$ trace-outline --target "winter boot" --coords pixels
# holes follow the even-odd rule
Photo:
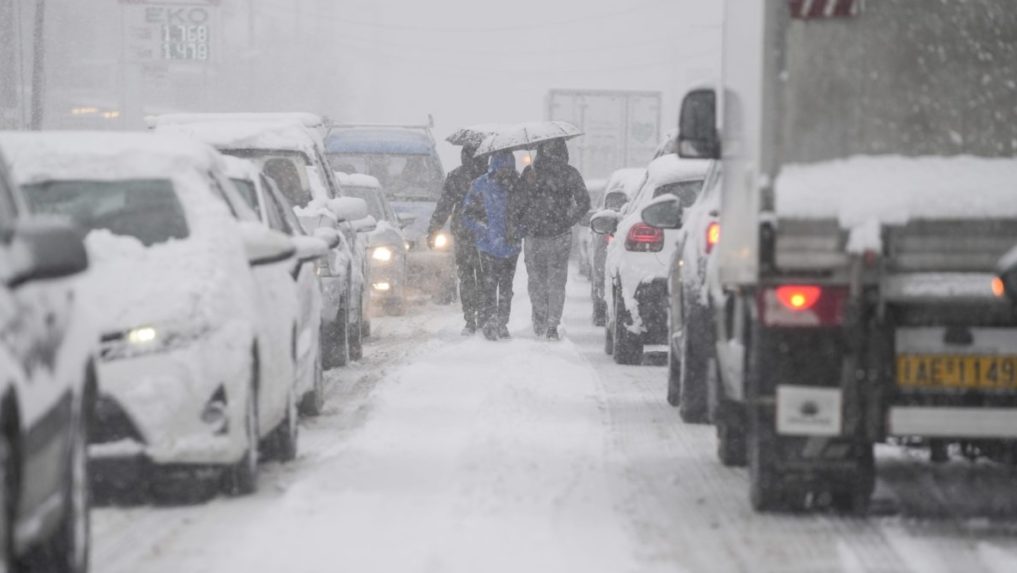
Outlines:
[[[501,325],[498,330],[498,334],[499,338],[504,339],[511,339],[512,337],[506,325]]]
[[[477,329],[475,323],[471,322],[467,322],[462,331],[462,336],[472,336],[476,333]]]
[[[498,333],[498,329],[497,325],[489,322],[483,328],[483,333],[486,339],[492,341],[497,341],[499,338]]]
[[[552,341],[560,341],[560,336],[557,327],[551,327],[547,329],[546,336],[547,340]]]

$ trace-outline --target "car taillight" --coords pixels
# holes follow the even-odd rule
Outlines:
[[[707,228],[705,250],[707,254],[711,253],[714,247],[718,243],[720,236],[720,226],[718,222],[711,222]]]
[[[846,287],[830,287],[814,285],[784,285],[764,290],[760,296],[759,307],[762,323],[769,326],[818,327],[825,326],[836,326],[843,323],[845,304],[848,298],[848,291]]]
[[[647,225],[643,223],[637,223],[630,228],[626,238],[625,248],[629,251],[644,252],[659,252],[663,249],[664,237],[664,233],[661,229]]]

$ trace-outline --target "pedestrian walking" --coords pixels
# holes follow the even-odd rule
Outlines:
[[[510,317],[515,271],[521,248],[521,231],[519,227],[522,211],[517,190],[519,177],[515,169],[515,158],[511,152],[503,151],[493,154],[487,173],[474,182],[465,202],[463,221],[473,234],[481,262],[482,287],[480,321],[485,337],[490,340],[507,339],[510,335],[507,325]]]
[[[522,224],[526,231],[524,246],[524,256],[528,277],[528,290],[532,306],[532,321],[535,334],[553,340],[559,340],[559,328],[564,308],[569,256],[572,244],[572,228],[590,208],[590,198],[583,177],[569,162],[568,150],[564,140],[555,139],[540,144],[533,164],[525,168],[519,183],[525,207]]]
[[[431,217],[428,234],[428,245],[433,248],[435,238],[451,216],[451,231],[454,241],[455,256],[461,303],[465,324],[462,335],[473,335],[481,325],[478,321],[478,314],[480,310],[480,259],[472,236],[462,223],[462,209],[465,198],[469,191],[474,180],[484,174],[487,168],[486,158],[475,158],[476,145],[464,145],[461,152],[461,166],[451,171],[446,178],[442,194]]]

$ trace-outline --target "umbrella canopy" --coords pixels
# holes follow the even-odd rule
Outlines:
[[[559,139],[570,139],[584,134],[574,125],[561,121],[545,121],[525,123],[503,130],[487,137],[477,150],[476,155],[485,155],[500,151],[511,151],[532,148],[543,142]]]
[[[446,139],[451,145],[477,147],[488,137],[511,127],[503,124],[492,124],[479,124],[462,128],[449,135]]]

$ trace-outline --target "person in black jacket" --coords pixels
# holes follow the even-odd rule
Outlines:
[[[563,139],[547,141],[539,146],[534,163],[523,171],[520,184],[525,203],[522,226],[525,230],[524,258],[528,274],[528,291],[531,299],[534,334],[556,341],[559,337],[558,328],[563,314],[569,255],[572,243],[572,228],[590,208],[590,198],[583,177],[569,162],[568,149]]]
[[[431,217],[428,235],[428,244],[433,248],[435,238],[451,215],[451,231],[454,239],[455,259],[459,282],[460,296],[465,323],[462,335],[472,335],[477,331],[480,308],[480,284],[481,278],[480,259],[471,232],[462,223],[462,211],[465,198],[475,179],[487,172],[487,158],[474,158],[476,146],[464,146],[461,153],[462,165],[449,173],[444,184],[443,192]]]

